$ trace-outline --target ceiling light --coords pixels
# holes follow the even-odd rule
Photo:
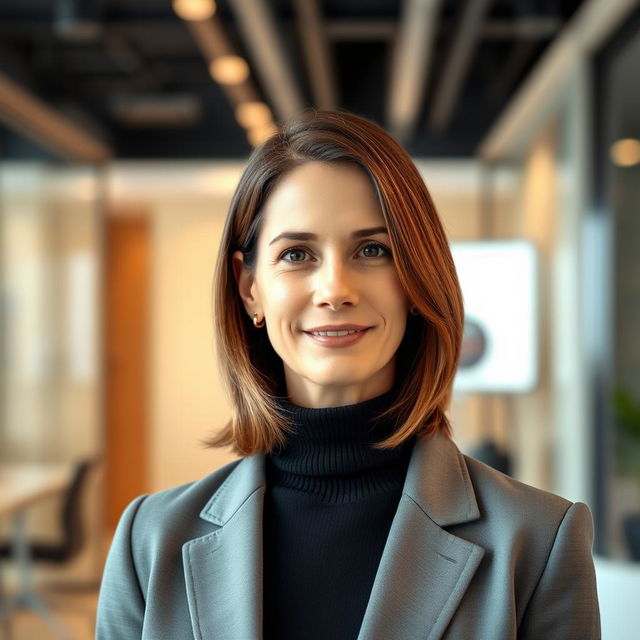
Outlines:
[[[216,5],[214,0],[173,0],[173,9],[178,16],[184,20],[191,21],[205,20],[213,16],[216,10]]]
[[[265,103],[257,101],[248,101],[240,104],[235,111],[235,116],[239,124],[248,129],[259,126],[263,126],[271,122],[272,116],[270,109]]]
[[[249,75],[249,68],[245,60],[239,56],[233,55],[220,56],[211,61],[209,68],[212,78],[220,84],[238,84],[246,81]]]
[[[610,148],[610,155],[613,162],[618,166],[627,167],[640,163],[640,140],[632,138],[627,138],[616,141]]]
[[[250,128],[247,133],[247,137],[252,146],[256,147],[264,142],[274,134],[277,133],[277,127],[271,122],[267,124]]]

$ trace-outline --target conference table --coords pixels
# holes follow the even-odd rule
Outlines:
[[[47,463],[0,463],[0,520],[11,520],[11,561],[15,563],[19,578],[19,591],[9,598],[0,582],[0,630],[4,629],[6,636],[10,636],[10,617],[17,608],[29,608],[42,617],[60,638],[69,638],[70,634],[51,612],[33,588],[33,568],[26,528],[27,509],[45,498],[62,494],[70,485],[73,469],[71,464]]]

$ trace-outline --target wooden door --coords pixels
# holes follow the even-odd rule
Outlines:
[[[150,251],[149,224],[143,215],[128,216],[108,216],[106,225],[105,268],[106,285],[105,290],[105,434],[106,526],[113,531],[125,506],[136,496],[147,491],[148,456],[149,452],[148,421],[149,360],[147,347],[150,332],[149,295]]]

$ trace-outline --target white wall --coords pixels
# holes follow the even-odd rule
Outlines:
[[[640,567],[631,563],[608,560],[599,557],[595,559],[596,574],[602,625],[602,640],[637,640],[640,627],[640,609],[638,602],[640,591]]]

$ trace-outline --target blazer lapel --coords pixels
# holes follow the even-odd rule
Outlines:
[[[448,533],[443,527],[479,519],[479,512],[464,460],[455,444],[445,436],[438,434],[429,440],[417,442],[412,453],[400,502],[390,529],[358,638],[362,640],[381,640],[391,638],[395,640],[436,640],[442,637],[484,554],[484,548]]]
[[[233,639],[253,640],[262,638],[262,609],[263,561],[262,532],[263,500],[265,487],[264,456],[258,455],[242,459],[216,492],[199,515],[219,527],[213,532],[185,543],[182,550],[188,600],[194,639],[201,640],[222,637]]]

